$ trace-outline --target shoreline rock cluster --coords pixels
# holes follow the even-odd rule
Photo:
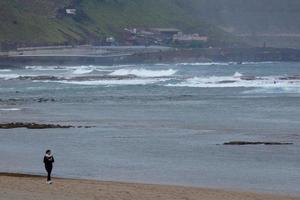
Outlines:
[[[241,145],[239,146],[244,145],[293,145],[293,143],[277,142],[257,142],[241,141],[233,141],[229,142],[223,143],[223,145]]]
[[[0,124],[0,129],[12,129],[19,128],[36,129],[61,129],[78,128],[92,128],[92,126],[77,126],[67,125],[51,124],[47,124],[29,123],[18,122],[14,122],[12,123],[4,123]]]
[[[275,61],[279,62],[288,61],[300,61],[300,50],[298,49],[254,47],[228,48],[205,48],[183,49],[163,47],[158,47],[157,51],[153,51],[151,48],[147,47],[150,51],[139,51],[144,47],[137,46],[131,47],[140,50],[137,52],[133,52],[130,50],[123,50],[129,47],[127,46],[112,47],[122,49],[123,54],[107,54],[103,56],[89,54],[79,55],[70,54],[66,55],[64,51],[54,54],[46,55],[39,51],[33,55],[19,55],[19,54],[7,56],[0,56],[0,67],[2,66],[21,67],[25,65],[31,66],[36,65],[42,66],[57,65],[58,63],[63,66],[78,65],[105,65],[128,64],[168,63],[195,62],[208,62],[212,61],[217,62],[254,62]],[[42,80],[48,77],[40,77]],[[51,77],[56,81],[57,77]],[[22,78],[26,79],[29,77],[24,77]],[[247,77],[251,79],[254,77]],[[3,55],[6,52],[2,52]]]

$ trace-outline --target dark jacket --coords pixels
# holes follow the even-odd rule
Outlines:
[[[44,161],[43,161],[45,165],[45,168],[52,168],[53,166],[54,161],[54,157],[52,156],[49,157],[45,156],[44,157]]]

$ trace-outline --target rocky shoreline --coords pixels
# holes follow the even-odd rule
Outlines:
[[[240,145],[238,146],[247,145],[293,145],[293,143],[277,142],[257,142],[241,141],[233,141],[229,142],[223,143],[223,145]]]
[[[10,55],[3,52],[0,54],[0,66],[6,66],[14,67],[36,65],[44,66],[55,65],[67,66],[72,65],[104,65],[127,64],[154,63],[169,63],[192,62],[236,62],[240,63],[245,62],[253,62],[276,61],[284,62],[287,61],[300,61],[300,49],[268,48],[256,48],[209,48],[187,49],[180,49],[172,48],[153,51],[141,51],[124,53],[122,48],[122,54],[107,54],[103,56],[89,54],[79,55],[66,54],[62,51],[60,56],[57,52],[55,55],[48,54],[46,55],[37,50],[34,54],[27,55],[23,53]]]
[[[4,123],[0,124],[0,129],[12,129],[19,128],[36,129],[61,129],[78,128],[92,128],[92,126],[77,126],[67,125],[51,124],[47,124],[29,123],[18,122],[14,122],[12,123]]]

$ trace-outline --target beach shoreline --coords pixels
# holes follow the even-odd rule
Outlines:
[[[15,173],[0,173],[0,200],[37,199],[53,199],[55,198],[64,200],[75,199],[100,199],[115,200],[119,199],[144,200],[161,199],[165,200],[172,199],[184,199],[221,200],[232,200],[237,199],[252,200],[298,200],[300,197],[258,193],[248,192],[233,191],[218,189],[211,189],[191,187],[148,184],[117,182],[90,180],[54,178],[54,185],[47,185],[45,182],[45,177],[40,175],[23,174]]]
[[[51,65],[68,66],[95,65],[108,65],[147,64],[153,64],[162,63],[166,64],[175,63],[196,63],[219,62],[235,62],[239,63],[246,62],[264,62],[268,61],[281,62],[292,62],[299,61],[300,50],[296,49],[280,48],[262,48],[258,47],[236,48],[177,48],[162,46],[87,46],[68,47],[61,46],[35,47],[21,48],[13,50],[0,52],[0,67],[5,67],[9,66],[10,68],[24,66],[47,66]]]

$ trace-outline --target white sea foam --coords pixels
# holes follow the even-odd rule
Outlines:
[[[275,64],[280,62],[267,61],[263,61],[265,62],[242,62],[243,65],[249,65],[264,64]]]
[[[26,66],[25,69],[28,69],[36,71],[40,71],[57,70],[69,70],[86,69],[104,69],[111,68],[111,66],[103,66],[87,65],[84,65],[80,66]]]
[[[18,108],[0,108],[0,111],[19,111],[22,109]]]
[[[89,74],[95,72],[108,72],[106,73],[112,72],[115,70],[110,68],[113,68],[109,66],[94,66],[90,65],[92,66],[85,66],[73,67],[69,67],[66,69],[73,70],[72,74],[76,75],[80,75]]]
[[[9,69],[0,69],[0,79],[9,80],[9,79],[13,79],[19,77],[19,75],[15,74],[8,73],[6,72],[11,72],[11,70]]]
[[[39,75],[42,75],[41,72],[49,74],[50,73],[54,75],[58,73],[63,76],[66,76],[66,78],[74,76],[84,75],[86,74],[90,74],[94,72],[103,72],[108,73],[113,72],[115,68],[114,68],[107,66],[102,66],[85,65],[81,66],[26,66],[25,68],[34,72],[31,73],[39,73]]]
[[[215,76],[201,77],[197,77],[189,78],[179,83],[172,84],[168,84],[167,86],[180,87],[187,87],[210,88],[231,88],[235,87],[264,88],[274,88],[272,89],[281,88],[292,88],[296,92],[300,86],[300,80],[284,80],[277,76],[252,77],[250,79],[244,76],[241,73],[237,72],[232,76]]]
[[[198,62],[194,63],[180,63],[175,65],[188,66],[211,66],[215,65],[217,66],[221,66],[236,65],[240,63],[237,62]],[[265,61],[267,62],[243,62],[240,64],[245,65],[249,65],[266,64],[274,64],[278,62]]]
[[[94,65],[82,65],[80,66],[64,66],[65,69],[77,69],[81,68],[88,69],[104,69],[115,68],[114,66],[110,66]]]
[[[44,82],[53,82],[66,84],[85,85],[124,85],[143,85],[152,84],[165,81],[169,79],[124,79],[122,80],[99,80],[81,81],[43,81]]]
[[[238,72],[235,72],[234,76],[232,77],[239,78],[243,76],[244,75]]]
[[[65,67],[55,66],[26,66],[25,69],[27,69],[35,71],[44,71],[59,70],[66,70],[66,69]]]
[[[87,74],[92,72],[95,70],[93,68],[89,68],[84,67],[76,69],[73,71],[73,74],[78,75]]]
[[[225,66],[233,64],[236,64],[232,62],[224,63],[226,62],[199,62],[195,63],[180,63],[175,65],[192,66],[205,66],[220,65]]]
[[[174,74],[178,71],[173,69],[163,70],[149,70],[141,68],[142,69],[122,69],[116,70],[113,72],[109,74],[112,76],[125,76],[132,75],[140,77],[151,77],[149,78],[158,77],[166,77],[174,75]]]
[[[0,79],[9,80],[10,79],[14,79],[19,77],[19,75],[15,74],[0,74]]]
[[[11,72],[13,70],[7,69],[0,69],[0,72]]]

